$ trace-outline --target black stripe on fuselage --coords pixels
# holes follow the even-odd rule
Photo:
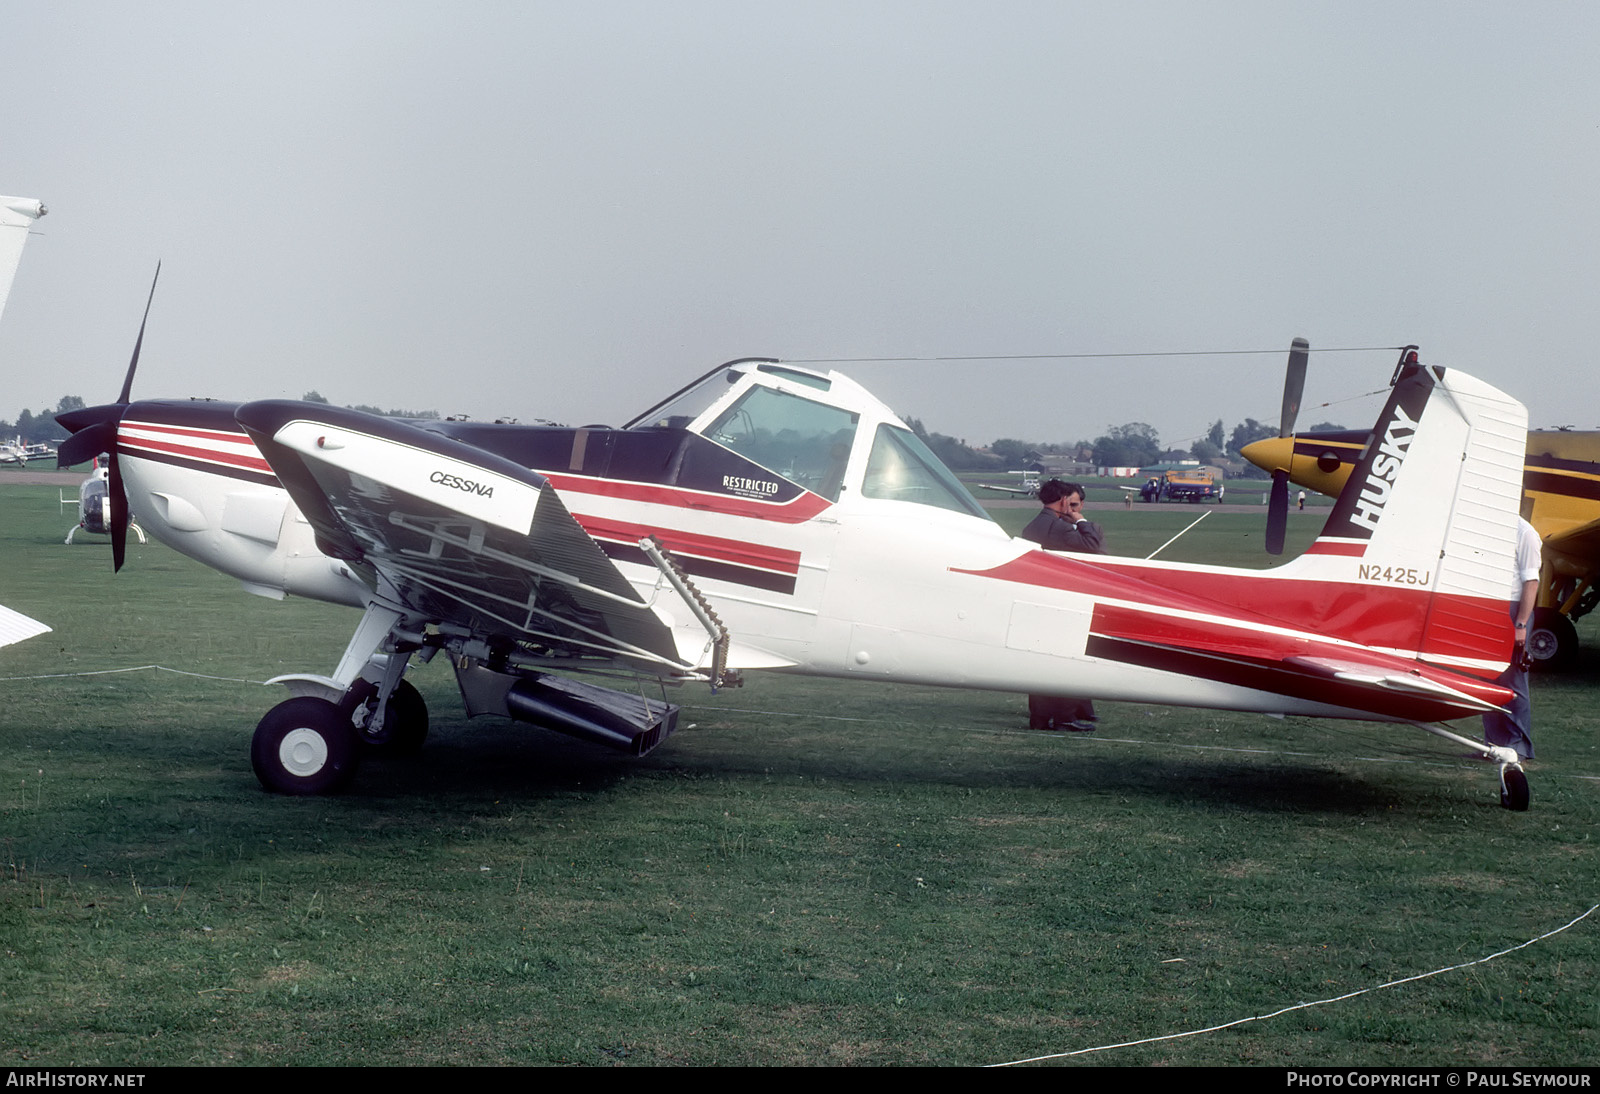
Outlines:
[[[1296,669],[1278,662],[1259,661],[1091,634],[1085,648],[1089,656],[1301,699],[1330,706],[1371,712],[1372,691]],[[1459,706],[1422,696],[1386,693],[1386,702],[1394,705],[1385,715],[1415,721],[1434,721],[1462,716]]]

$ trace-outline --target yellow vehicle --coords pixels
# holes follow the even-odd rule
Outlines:
[[[1542,539],[1542,569],[1539,596],[1526,647],[1536,667],[1555,672],[1572,668],[1579,650],[1573,623],[1600,604],[1600,462],[1600,432],[1553,430],[1528,433],[1524,469],[1522,511]],[[1247,445],[1240,454],[1265,471],[1286,470],[1292,483],[1337,497],[1371,435],[1360,430],[1272,438]]]
[[[1224,492],[1224,485],[1210,468],[1188,468],[1168,470],[1162,477],[1159,500],[1180,501],[1195,503],[1208,500],[1221,503]],[[1157,500],[1147,497],[1146,500]]]
[[[1208,467],[1184,467],[1163,472],[1160,478],[1149,478],[1143,486],[1122,486],[1129,493],[1138,493],[1142,501],[1152,502],[1163,501],[1181,501],[1194,502],[1207,501],[1222,502],[1222,477]]]

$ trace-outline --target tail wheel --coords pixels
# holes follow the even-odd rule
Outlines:
[[[259,723],[252,740],[251,764],[263,787],[272,792],[299,796],[333,794],[344,788],[354,776],[360,759],[357,741],[349,719],[334,704],[318,698],[297,697],[278,704]]]
[[[1526,648],[1533,667],[1539,671],[1559,672],[1573,669],[1578,655],[1578,640],[1574,626],[1568,618],[1551,608],[1540,608],[1535,610],[1526,639]]]
[[[1501,773],[1502,790],[1501,797],[1501,806],[1510,810],[1522,812],[1529,810],[1530,798],[1529,784],[1524,771],[1520,767],[1506,766]]]
[[[384,749],[396,755],[414,755],[422,749],[429,727],[426,703],[414,686],[404,679],[399,682],[389,699],[383,726],[374,731],[369,728],[372,715],[375,711],[378,687],[364,679],[358,679],[346,693],[338,708],[363,744]]]

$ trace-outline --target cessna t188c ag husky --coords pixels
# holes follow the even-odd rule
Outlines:
[[[678,706],[572,679],[571,673],[607,673],[718,687],[756,670],[1414,724],[1446,737],[1501,767],[1503,801],[1525,809],[1528,785],[1513,753],[1452,732],[1441,723],[1501,707],[1510,693],[1493,682],[1513,650],[1508,607],[1525,413],[1520,403],[1465,374],[1411,364],[1399,370],[1372,449],[1309,552],[1269,572],[1048,552],[1006,534],[892,411],[847,377],[752,358],[721,366],[620,428],[546,428],[454,422],[408,423],[302,402],[128,401],[69,413],[65,462],[110,451],[113,504],[171,547],[237,577],[256,594],[314,596],[365,610],[333,674],[279,678],[296,694],[267,713],[253,739],[253,768],[271,791],[332,792],[348,781],[366,744],[416,747],[426,731],[426,709],[403,675],[408,662],[446,653],[470,714],[498,713],[640,754],[673,732]],[[113,519],[115,557],[121,564],[127,524]]]

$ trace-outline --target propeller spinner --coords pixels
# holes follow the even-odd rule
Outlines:
[[[72,433],[58,448],[58,467],[65,468],[92,460],[104,451],[109,457],[109,478],[110,525],[114,570],[120,570],[125,560],[129,510],[127,497],[121,478],[117,447],[118,427],[130,401],[132,383],[137,367],[148,317],[160,271],[158,262],[137,339],[117,402],[70,411],[57,417],[57,422]]]

